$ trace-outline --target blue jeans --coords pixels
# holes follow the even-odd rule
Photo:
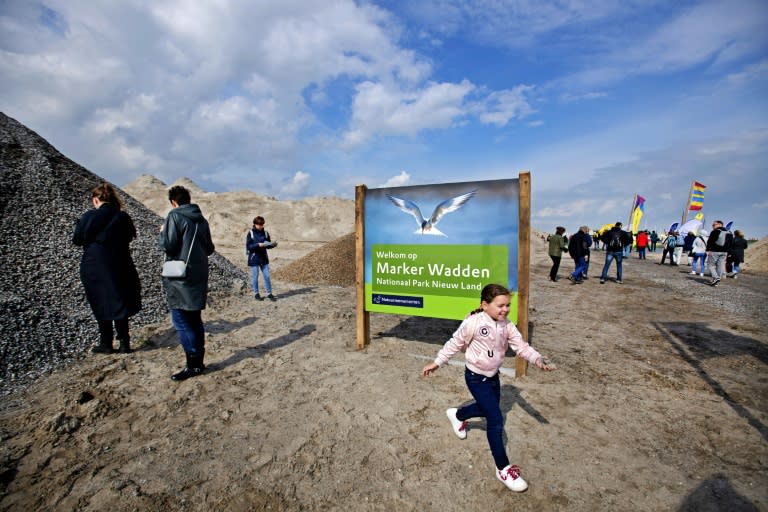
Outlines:
[[[172,322],[179,336],[180,342],[186,354],[200,354],[204,353],[205,333],[200,310],[192,311],[177,309],[171,309],[171,316]]]
[[[613,259],[616,259],[617,265],[617,280],[622,281],[622,263],[623,251],[617,251],[615,252],[606,252],[606,258],[604,266],[602,272],[601,276],[601,280],[606,280],[609,268]]]
[[[638,258],[641,259],[646,259],[646,248],[644,247],[640,248],[639,246],[637,250],[638,252]]]
[[[582,281],[584,273],[586,272],[587,266],[586,257],[582,256],[575,259],[575,269],[571,276],[577,281]]]
[[[261,265],[257,265],[252,267],[252,284],[253,290],[255,294],[259,294],[259,269],[263,273],[265,290],[267,294],[272,294],[272,290],[268,264]]]
[[[465,383],[476,402],[458,409],[456,416],[460,421],[478,417],[486,417],[486,433],[491,452],[497,469],[502,469],[510,464],[506,452],[503,439],[504,422],[500,407],[500,381],[498,372],[494,377],[486,377],[465,369]]]
[[[704,275],[705,269],[705,265],[706,253],[694,253],[693,258],[692,267],[692,271],[696,271],[697,261],[700,261],[700,273]]]

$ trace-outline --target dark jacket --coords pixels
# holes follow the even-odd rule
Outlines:
[[[600,239],[605,245],[605,250],[608,251],[608,246],[613,237],[614,232],[619,232],[619,239],[623,248],[631,244],[632,240],[629,234],[625,231],[624,231],[619,227],[614,226],[610,230],[606,231],[601,235]]]
[[[80,275],[87,299],[97,320],[108,320],[125,319],[134,315],[141,310],[141,284],[130,251],[129,244],[136,236],[136,229],[129,215],[106,203],[100,207],[89,211],[79,219],[74,230],[73,243],[84,248],[80,266]]]
[[[272,247],[262,247],[262,244],[272,241],[267,230],[252,228],[246,236],[246,248],[248,252],[248,264],[250,267],[267,265],[269,262],[268,252],[266,251]]]
[[[707,252],[728,252],[732,246],[734,237],[732,233],[726,231],[724,227],[720,227],[715,229],[711,232],[707,241]],[[719,245],[718,241],[719,241],[721,233],[725,233],[724,241],[724,245]]]
[[[169,309],[180,309],[190,311],[202,310],[206,308],[209,269],[208,257],[216,250],[211,238],[209,226],[197,204],[185,204],[173,209],[169,212],[159,239],[159,245],[165,253],[165,260],[181,260],[186,261],[189,256],[185,278],[163,278]]]
[[[589,235],[579,230],[570,237],[568,247],[568,251],[571,257],[576,260],[582,257],[585,257],[589,254],[592,243],[592,237]]]
[[[730,251],[729,250],[733,263],[739,264],[744,262],[744,254],[748,244],[747,240],[744,238],[734,237],[733,242]]]
[[[689,231],[686,235],[684,239],[683,250],[683,252],[689,253],[692,249],[693,247],[693,243],[696,238],[696,234],[691,231]]]

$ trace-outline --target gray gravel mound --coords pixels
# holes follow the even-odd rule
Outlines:
[[[81,215],[91,207],[89,190],[104,180],[61,154],[41,137],[18,122],[0,112],[0,308],[0,395],[5,395],[28,384],[36,378],[85,354],[98,338],[98,330],[79,279],[79,265],[82,249],[71,244],[74,225]],[[156,243],[162,218],[116,187],[137,229],[138,237],[131,245],[132,253],[142,284],[142,311],[130,320],[132,328],[162,321],[166,318],[167,309],[159,271],[164,258]],[[215,294],[241,288],[247,281],[246,274],[220,255],[211,256],[210,290]]]

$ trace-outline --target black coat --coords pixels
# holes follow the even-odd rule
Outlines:
[[[568,248],[569,255],[575,260],[581,257],[585,257],[589,254],[592,243],[592,237],[582,231],[578,231],[572,235],[569,241]]]
[[[97,320],[107,320],[126,319],[141,310],[141,284],[130,251],[129,244],[136,236],[136,229],[129,215],[105,203],[100,207],[86,212],[77,223],[74,231],[73,244],[84,247],[80,267],[80,275],[87,299]]]
[[[172,209],[166,218],[164,226],[159,238],[159,243],[166,256],[165,260],[188,260],[185,278],[163,278],[164,285],[169,309],[178,309],[190,311],[202,310],[206,308],[209,268],[208,257],[216,250],[211,238],[209,226],[197,204],[185,204]]]
[[[745,253],[748,243],[746,239],[737,237],[734,236],[733,242],[730,251],[730,253],[733,263],[739,264],[744,262]]]

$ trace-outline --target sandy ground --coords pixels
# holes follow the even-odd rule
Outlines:
[[[466,441],[455,438],[443,410],[469,400],[460,364],[443,367],[433,378],[421,378],[420,370],[456,328],[456,321],[372,314],[372,342],[364,351],[355,350],[354,289],[275,282],[278,302],[254,302],[250,294],[214,297],[204,316],[208,332],[208,370],[203,376],[175,384],[168,377],[181,366],[182,355],[169,321],[134,333],[143,346],[131,355],[92,356],[35,384],[27,393],[6,397],[0,410],[1,459],[0,510],[162,511],[339,510],[349,511],[500,510],[768,510],[768,336],[761,308],[729,307],[729,296],[739,293],[765,304],[768,278],[750,274],[711,289],[681,267],[656,266],[653,259],[627,262],[623,285],[594,279],[604,256],[595,253],[591,279],[582,285],[547,281],[549,262],[542,243],[535,242],[531,282],[531,342],[560,366],[549,374],[530,367],[526,377],[502,377],[502,408],[505,413],[508,452],[531,486],[526,493],[513,494],[495,479],[482,421],[472,421]],[[560,274],[573,266],[567,259]]]

